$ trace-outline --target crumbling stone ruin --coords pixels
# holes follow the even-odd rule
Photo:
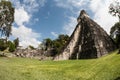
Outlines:
[[[78,59],[85,59],[98,58],[116,49],[116,46],[113,41],[109,36],[103,29],[103,28],[99,27],[101,26],[99,25],[91,19],[89,17],[85,11],[83,9],[80,14],[80,15],[77,20],[78,22],[78,23],[75,29],[70,38],[70,40],[66,46],[63,50],[62,53],[59,54],[54,57],[54,60],[61,60]]]
[[[37,57],[35,58],[42,56],[43,54],[43,52],[42,51],[38,49],[34,49],[34,50],[26,48],[27,49],[15,49],[17,50],[13,53],[18,57],[22,57],[31,58]]]
[[[44,51],[40,49],[30,49],[29,47],[24,49],[20,48],[18,48],[12,53],[17,57],[30,58],[34,59],[45,60],[52,60],[53,58],[53,56],[51,56],[52,52],[48,50],[49,51]]]

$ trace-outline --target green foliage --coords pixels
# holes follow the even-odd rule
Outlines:
[[[114,53],[109,55],[107,55],[98,59],[93,59],[81,60],[77,60],[59,61],[41,61],[32,59],[20,58],[0,58],[0,80],[119,80],[118,77],[120,77],[120,55],[116,54],[117,52]]]
[[[62,45],[60,42],[61,41],[54,40],[53,43],[53,52],[56,54],[58,54],[63,46]]]
[[[15,47],[16,49],[19,45],[19,38],[17,38],[14,40]]]
[[[54,54],[56,54],[60,53],[60,52],[65,45],[68,41],[69,40],[69,36],[67,35],[62,34],[60,35],[59,35],[57,39],[53,40],[49,39],[51,38],[44,39],[43,43],[41,44],[43,44],[42,47],[44,44],[45,50],[52,50]]]
[[[61,52],[62,50],[62,49],[69,40],[69,36],[67,35],[62,34],[57,37],[59,38],[53,41],[53,46],[54,50],[56,53],[57,54]]]
[[[44,39],[43,43],[45,47],[45,50],[48,50],[52,48],[52,40],[49,38],[45,39]]]
[[[0,51],[5,51],[3,50],[7,49],[8,46],[5,40],[6,39],[0,39]]]
[[[29,45],[29,48],[33,50],[36,49],[31,45]]]
[[[11,52],[15,51],[16,47],[15,49],[15,44],[13,42],[9,41],[6,42],[6,39],[0,39],[0,51],[4,51],[5,49],[9,48],[10,53]]]
[[[9,50],[10,52],[14,52],[16,48],[15,49],[15,44],[12,42],[10,41],[8,42],[9,46]]]
[[[119,23],[116,23],[114,26],[114,27],[111,28],[111,33],[115,30],[116,30],[115,26],[117,26],[118,27],[117,31],[118,29],[119,34],[117,34],[115,39],[117,46],[118,44],[119,50],[119,54],[120,52],[120,2],[119,1],[115,1],[115,2],[110,4],[109,9],[109,13],[113,15],[114,16],[118,16],[119,20]]]
[[[110,34],[111,36],[116,30],[120,30],[120,22],[116,22],[118,23],[115,23],[115,25],[111,27]]]
[[[119,47],[120,43],[120,22],[118,22],[113,26],[112,27],[110,31],[110,34],[111,36],[114,40],[118,47]],[[115,36],[115,37],[114,38],[114,36]]]
[[[109,7],[109,13],[113,15],[114,16],[118,16],[120,22],[120,2],[118,1],[114,1],[114,3],[111,3]]]
[[[14,9],[11,2],[9,1],[2,0],[1,2],[0,0],[0,29],[1,35],[3,35],[7,37],[9,37],[11,33],[11,29],[12,31],[11,27],[14,20]]]
[[[42,43],[41,42],[38,46],[38,48],[44,51],[45,49],[45,45]]]

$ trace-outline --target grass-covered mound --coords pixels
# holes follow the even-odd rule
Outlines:
[[[120,55],[116,54],[118,52],[115,52],[111,54],[98,59],[84,60],[78,60],[60,61],[40,61],[32,59],[20,58],[10,58],[0,57],[0,80],[118,80],[116,79],[120,77]]]

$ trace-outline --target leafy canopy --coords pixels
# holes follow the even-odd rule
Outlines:
[[[1,2],[0,0],[0,30],[1,36],[4,36],[9,37],[11,33],[11,29],[12,31],[11,27],[14,20],[14,9],[11,2],[9,1],[2,0]]]
[[[120,22],[120,2],[119,1],[115,1],[115,2],[110,4],[109,9],[109,13],[113,15],[114,16],[118,16]]]

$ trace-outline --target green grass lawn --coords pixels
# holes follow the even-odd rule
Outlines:
[[[0,57],[0,80],[117,80],[118,77],[120,77],[120,55],[116,54],[116,52],[113,53],[105,56],[98,59],[78,60],[60,61],[41,61],[33,59],[19,58],[10,58]]]

